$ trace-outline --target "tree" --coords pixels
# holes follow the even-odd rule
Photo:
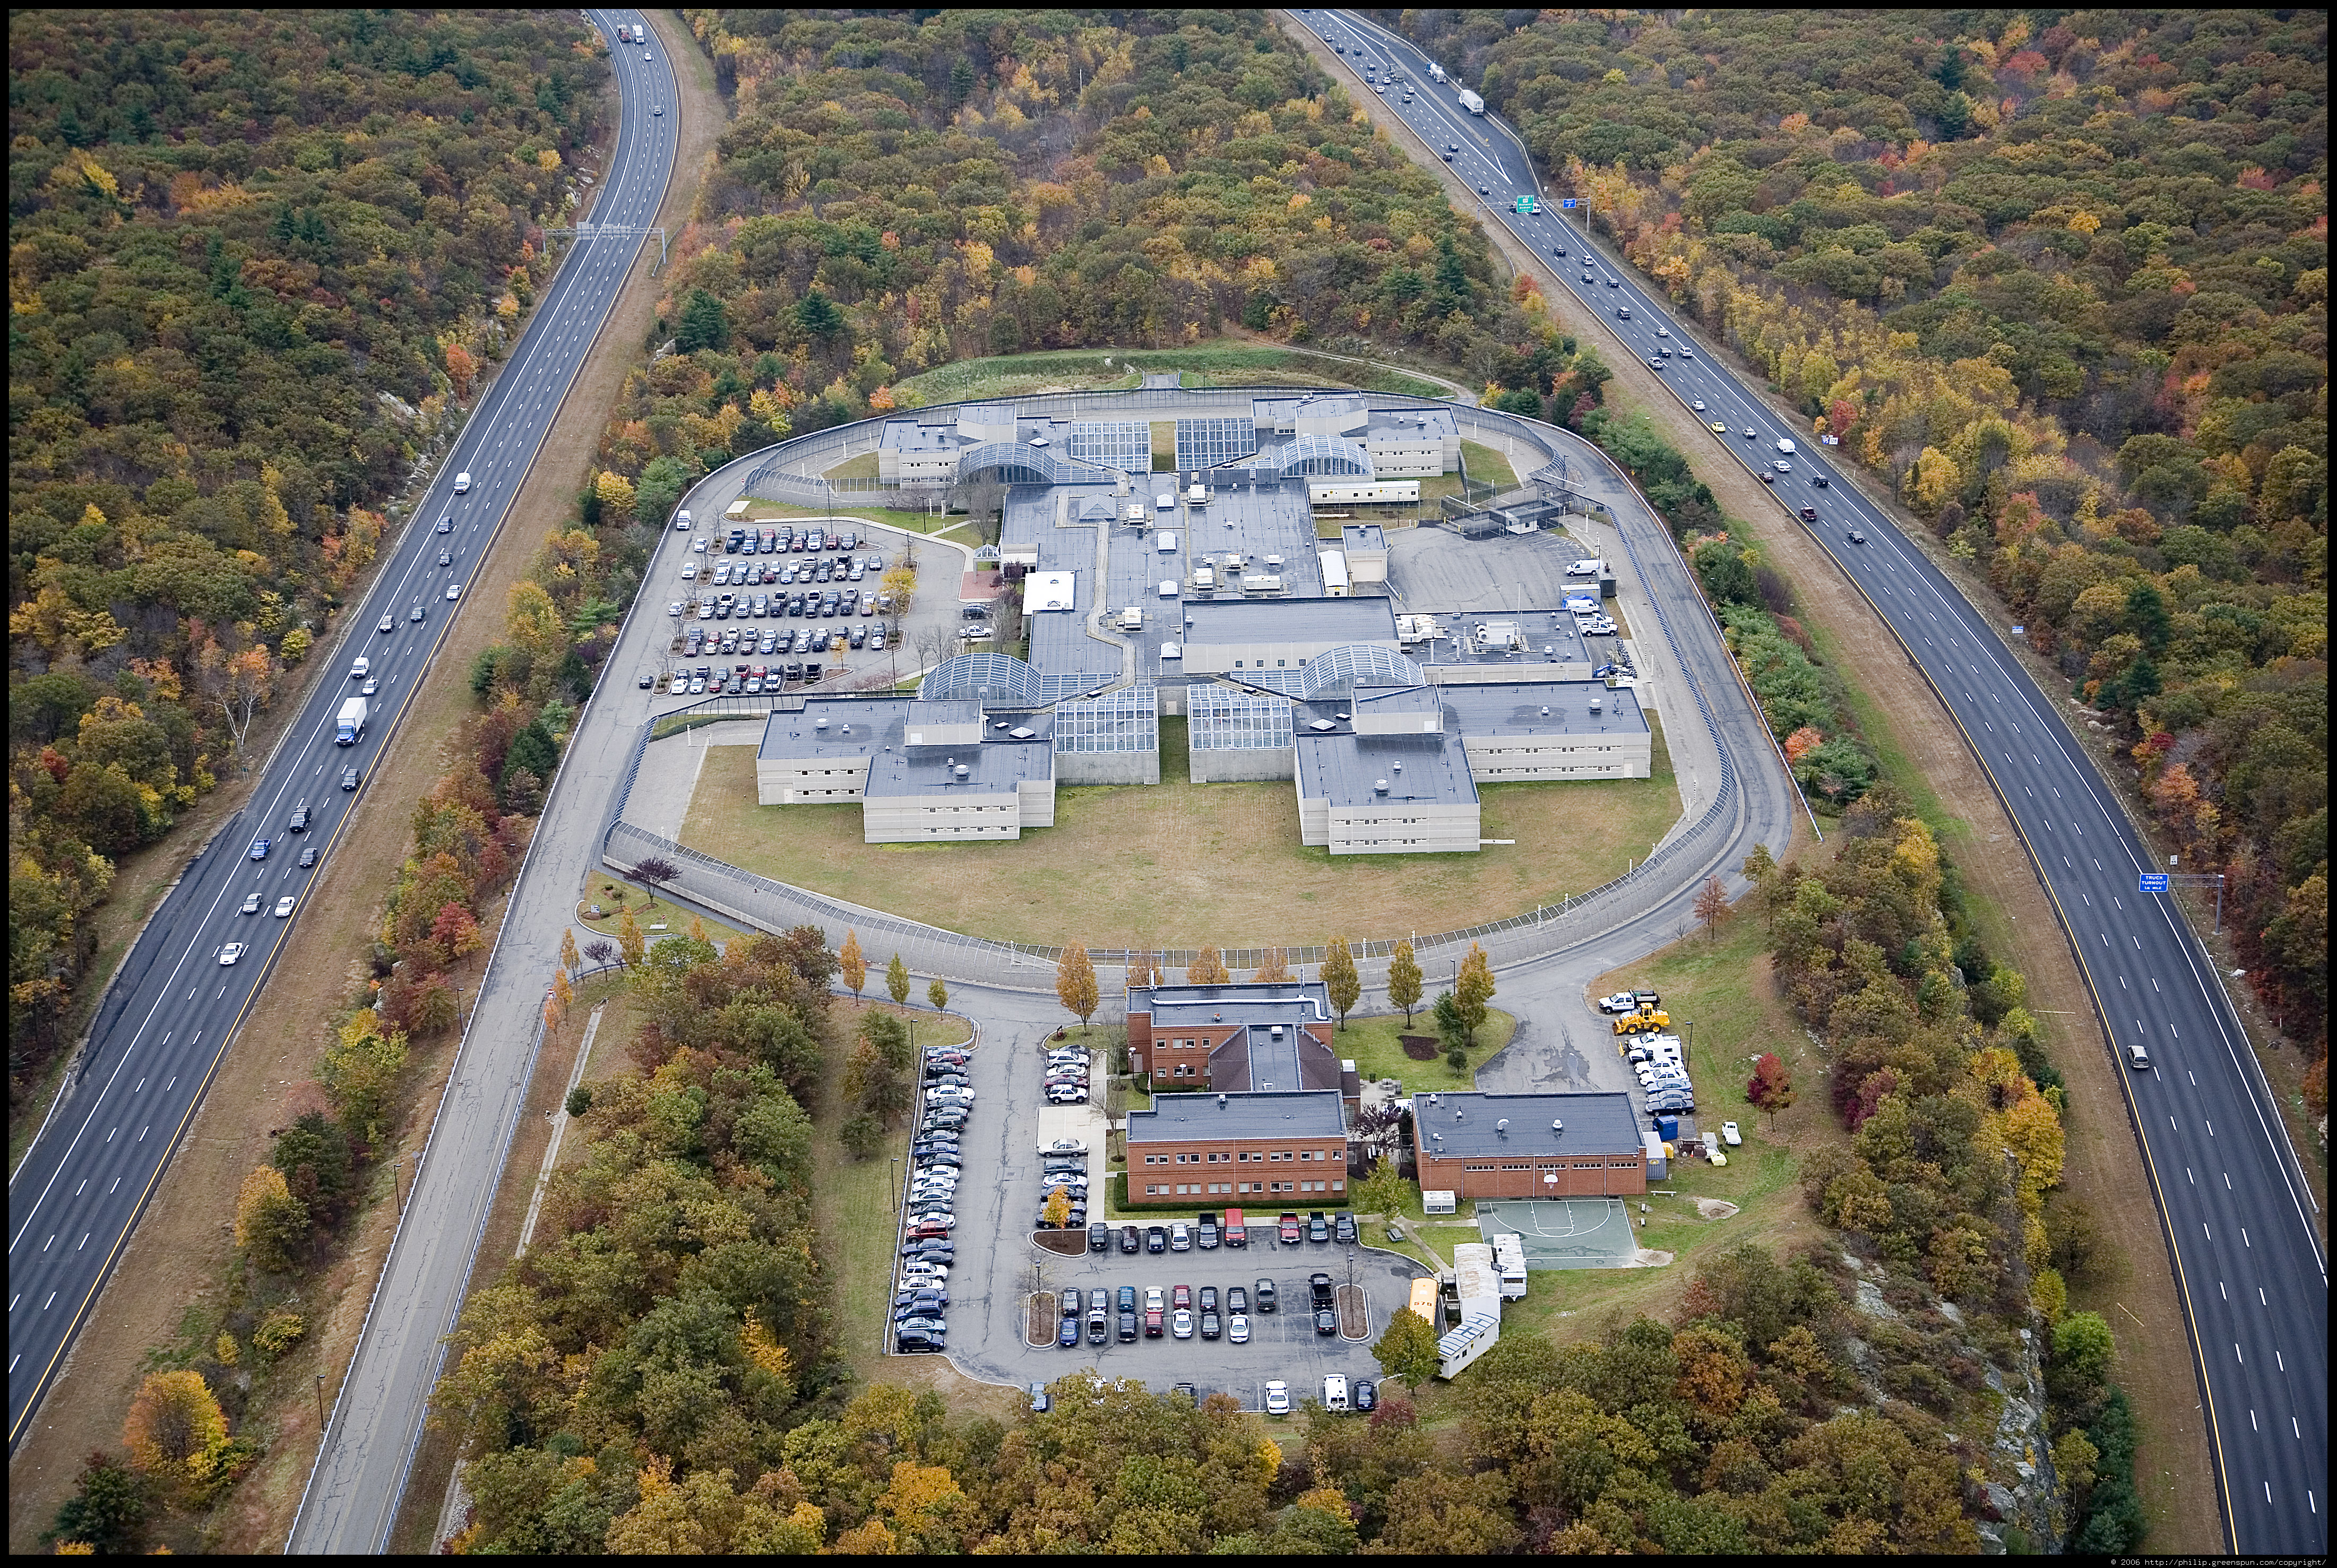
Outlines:
[[[1059,1186],[1051,1190],[1042,1210],[1042,1222],[1046,1228],[1061,1229],[1068,1222],[1071,1205],[1068,1187]]]
[[[1402,1176],[1394,1161],[1383,1154],[1363,1180],[1351,1184],[1350,1196],[1353,1207],[1359,1212],[1376,1213],[1391,1217],[1402,1215],[1413,1184]]]
[[[55,1543],[60,1554],[65,1554],[66,1544],[77,1544],[98,1554],[117,1554],[141,1552],[145,1545],[148,1502],[145,1486],[134,1472],[103,1451],[93,1451],[85,1459],[75,1494],[61,1505],[50,1530],[42,1536],[44,1543]]]
[[[888,993],[896,1004],[905,1005],[910,993],[911,978],[902,956],[896,952],[892,957],[886,969],[886,984]]]
[[[616,958],[618,950],[615,945],[604,938],[598,938],[583,946],[583,956],[592,962],[595,967],[606,967]]]
[[[467,956],[484,947],[485,938],[472,913],[460,903],[449,901],[442,905],[431,926],[431,938],[449,960]],[[572,944],[572,938],[564,938],[563,951],[569,951]]]
[[[917,574],[914,566],[904,564],[890,567],[881,575],[878,591],[891,601],[887,614],[895,627],[905,618],[915,596]]]
[[[1726,921],[1731,910],[1726,890],[1716,877],[1708,877],[1695,900],[1694,913],[1709,936],[1716,936],[1719,926]]]
[[[1436,1326],[1407,1308],[1394,1311],[1385,1331],[1372,1348],[1372,1353],[1387,1377],[1400,1377],[1414,1388],[1437,1375],[1441,1363],[1437,1347],[1440,1336]]]
[[[639,965],[642,959],[645,948],[645,933],[629,907],[622,912],[618,935],[619,948],[627,965]]]
[[[1756,1059],[1754,1073],[1747,1085],[1746,1097],[1750,1102],[1770,1113],[1772,1130],[1775,1112],[1788,1108],[1794,1102],[1796,1093],[1788,1072],[1780,1058],[1773,1053],[1764,1053]]]
[[[1403,1009],[1406,1027],[1410,1026],[1415,1010],[1423,995],[1423,976],[1410,940],[1398,941],[1390,965],[1387,980],[1387,994],[1390,1004]]]
[[[196,658],[197,685],[209,701],[220,712],[229,728],[232,752],[240,756],[258,709],[269,701],[278,668],[263,643],[230,655],[215,642],[207,640]]]
[[[149,1477],[181,1485],[199,1480],[228,1441],[227,1421],[217,1400],[200,1375],[190,1369],[155,1373],[145,1377],[125,1419],[123,1441],[134,1465]]]
[[[807,291],[798,302],[794,312],[796,326],[808,336],[822,340],[832,338],[846,329],[846,320],[841,309],[820,289],[815,288]]]
[[[581,965],[581,958],[575,940],[572,926],[564,926],[559,952],[560,966],[564,973],[572,974]]]
[[[1359,1002],[1362,991],[1360,978],[1348,944],[1345,936],[1336,936],[1329,943],[1319,974],[1332,1005],[1339,1016],[1339,1027],[1344,1030],[1347,1015]]]
[[[942,977],[936,976],[930,981],[927,992],[927,997],[933,1008],[938,1012],[945,1009],[948,1002],[948,991]]]
[[[1083,1026],[1087,1025],[1100,1004],[1100,991],[1095,969],[1090,955],[1082,945],[1075,942],[1065,946],[1059,961],[1056,980],[1056,993],[1064,1008],[1080,1019]]]
[[[1193,985],[1215,985],[1227,984],[1232,976],[1224,964],[1219,950],[1213,946],[1204,946],[1187,971],[1187,983]]]
[[[660,857],[651,857],[636,863],[630,874],[631,879],[643,885],[650,892],[651,906],[655,906],[658,890],[679,879],[680,870],[671,862]]]
[[[727,346],[731,333],[723,302],[702,289],[691,289],[683,308],[675,343],[678,352],[690,353],[704,349],[719,350]]]
[[[1259,983],[1286,982],[1293,978],[1284,950],[1276,946],[1263,950],[1261,963],[1253,975],[1253,980]]]
[[[593,489],[605,515],[616,520],[630,520],[636,514],[637,495],[634,485],[621,474],[612,471],[602,471],[595,477]]]
[[[848,928],[846,939],[839,953],[840,975],[858,1001],[865,985],[867,974],[867,965],[856,936],[856,930]]]
[[[1485,1022],[1488,1003],[1496,992],[1487,956],[1478,944],[1472,941],[1461,966],[1453,994],[1468,1044],[1474,1045],[1476,1032]]]
[[[318,1066],[318,1077],[344,1130],[353,1141],[370,1144],[379,1137],[391,1111],[407,1054],[406,1035],[399,1032],[381,1033],[376,1016],[369,1010],[362,1010],[343,1025],[335,1042],[326,1049]]]

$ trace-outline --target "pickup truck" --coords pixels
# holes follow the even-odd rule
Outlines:
[[[1303,1235],[1300,1217],[1296,1211],[1285,1211],[1279,1216],[1278,1228],[1278,1238],[1283,1245],[1299,1245]]]

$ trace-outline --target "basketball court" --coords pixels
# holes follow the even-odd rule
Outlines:
[[[1475,1206],[1478,1227],[1487,1241],[1501,1232],[1516,1234],[1529,1269],[1624,1268],[1630,1265],[1639,1249],[1628,1201],[1619,1198],[1583,1198],[1549,1200],[1478,1200]]]

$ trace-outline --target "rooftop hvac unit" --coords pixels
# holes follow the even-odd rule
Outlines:
[[[1463,1112],[1456,1108],[1454,1118],[1456,1123],[1464,1120],[1465,1118]]]
[[[1561,1119],[1553,1119],[1551,1125],[1554,1132],[1562,1133],[1563,1128],[1563,1122]]]
[[[954,776],[962,781],[970,776],[970,768],[965,765],[957,765],[954,769]]]
[[[1217,1097],[1219,1108],[1225,1108],[1227,1102],[1227,1094],[1221,1093]]]
[[[1497,1121],[1496,1125],[1497,1132],[1505,1133],[1509,1124],[1508,1119],[1503,1118]]]
[[[1550,714],[1550,708],[1545,705],[1540,708],[1540,716],[1548,718]]]
[[[823,715],[816,720],[816,729],[823,730],[826,728],[828,720]]]
[[[1390,787],[1389,780],[1383,779],[1375,781],[1375,792],[1384,795],[1387,793]]]
[[[1399,760],[1392,764],[1393,772],[1401,773],[1402,769],[1402,764]]]
[[[1283,1035],[1284,1031],[1282,1025],[1276,1024],[1270,1027],[1270,1038],[1279,1040]]]

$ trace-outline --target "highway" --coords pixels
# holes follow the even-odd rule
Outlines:
[[[2328,1277],[2310,1187],[2214,960],[2168,896],[2139,891],[2141,875],[2162,869],[2067,726],[2056,700],[2040,691],[1988,620],[1851,484],[1806,430],[1786,424],[1696,340],[1659,297],[1563,214],[1564,192],[1545,193],[1515,134],[1493,115],[1470,115],[1411,44],[1352,13],[1298,15],[1383,83],[1391,66],[1403,79],[1377,94],[1441,155],[1480,192],[1486,218],[1501,224],[1714,430],[1713,440],[1769,484],[1790,517],[1814,513],[1811,531],[1895,632],[1952,714],[2002,797],[2053,901],[2118,1057],[2130,1113],[2153,1183],[2190,1328],[2231,1552],[2322,1554],[2329,1545],[2321,1496],[2328,1474]],[[1514,211],[1522,196],[1539,200],[1539,214]]]
[[[263,770],[249,804],[195,857],[140,936],[98,1014],[88,1047],[10,1183],[9,1392],[11,1451],[32,1431],[34,1413],[279,955],[316,876],[326,865],[452,624],[559,405],[630,270],[639,239],[598,234],[580,241],[557,273],[535,317],[464,428],[401,536],[388,545],[364,602],[346,611],[347,634],[317,658],[328,661]],[[672,119],[629,113],[593,218],[601,225],[649,223],[665,190],[672,152]],[[635,48],[614,53],[628,106],[673,103],[669,69]],[[346,699],[365,691],[371,714],[361,740],[336,744],[336,718]],[[502,615],[499,596],[474,612]]]

